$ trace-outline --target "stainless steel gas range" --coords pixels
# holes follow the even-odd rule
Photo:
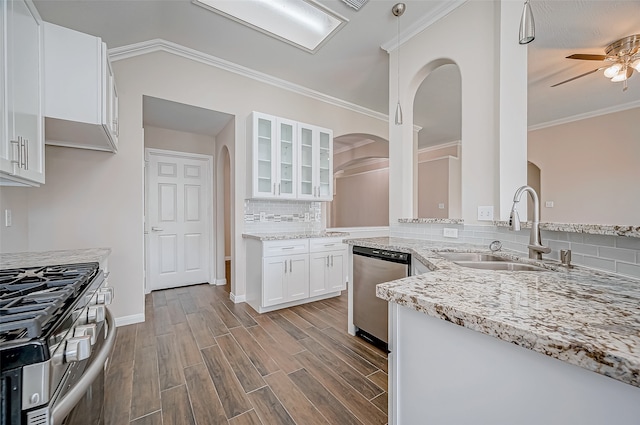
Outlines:
[[[104,369],[115,340],[115,325],[107,307],[113,296],[112,287],[105,287],[106,279],[97,262],[0,270],[0,364],[1,380],[0,425],[22,425],[101,424],[104,398]]]

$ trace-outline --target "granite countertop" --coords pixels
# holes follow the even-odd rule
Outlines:
[[[540,222],[540,230],[580,233],[600,235],[619,236],[633,237],[640,238],[640,226],[628,225],[613,225],[591,224],[561,223],[556,223]],[[509,227],[508,221],[494,221],[493,225],[500,227]],[[522,228],[531,228],[531,221],[521,223]]]
[[[4,253],[0,254],[0,269],[6,269],[26,267],[33,267],[55,265],[80,263],[91,262],[100,262],[107,259],[111,252],[111,248],[90,248],[88,249],[66,250],[34,252],[10,253]]]
[[[483,270],[462,267],[438,255],[435,251],[490,251],[485,247],[399,238],[345,239],[347,244],[409,252],[432,272],[377,285],[378,297],[435,317],[466,327],[610,377],[640,388],[640,281],[622,276],[577,267],[569,269],[551,261],[541,262],[522,258],[522,254],[502,251],[497,254],[545,267],[550,271],[519,272]]]
[[[243,238],[255,239],[263,241],[298,239],[316,238],[339,237],[344,237],[349,236],[349,232],[328,232],[325,231],[321,232],[292,232],[270,233],[242,233]]]

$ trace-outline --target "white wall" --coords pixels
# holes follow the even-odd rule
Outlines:
[[[239,300],[245,293],[245,257],[242,236],[243,222],[242,218],[246,184],[246,120],[252,109],[333,129],[334,135],[366,133],[387,139],[387,122],[322,102],[200,63],[167,53],[153,53],[113,63],[120,96],[120,148],[117,154],[47,146],[46,153],[47,184],[38,189],[17,189],[28,192],[28,250],[42,250],[104,246],[113,248],[109,263],[112,274],[110,280],[116,292],[113,308],[114,315],[122,321],[140,319],[144,309],[143,278],[144,259],[143,230],[143,174],[144,134],[142,126],[142,97],[146,95],[231,114],[236,117],[227,130],[227,135],[219,135],[216,141],[216,162],[223,144],[228,147],[232,161],[231,169],[233,214],[231,221],[233,232],[231,241],[234,263],[232,290]],[[215,231],[222,236],[223,223],[219,223]],[[224,250],[217,246],[218,257],[224,258]],[[224,266],[216,273],[224,275]],[[218,208],[224,202],[216,202]]]
[[[161,128],[149,126],[144,126],[144,143],[146,148],[151,148],[184,152],[213,156],[215,152],[215,138],[210,136],[186,132],[177,131]]]
[[[473,160],[462,161],[462,218],[469,222],[476,221],[478,205],[494,205],[498,199],[495,171],[497,164],[497,100],[498,88],[496,79],[497,47],[495,2],[467,2],[401,46],[400,102],[404,107],[404,124],[400,126],[390,124],[390,187],[404,189],[390,191],[390,223],[400,219],[414,216],[414,191],[409,189],[414,187],[415,140],[413,132],[413,99],[419,86],[430,71],[445,63],[456,63],[460,69],[462,89],[462,140],[463,158],[473,158]],[[396,85],[397,71],[390,66],[390,116],[394,116],[395,104],[398,94]],[[391,53],[390,63],[396,63],[398,50]]]
[[[635,225],[640,224],[640,146],[640,107],[627,110],[531,131],[528,135],[528,159],[541,169],[541,219],[545,222]],[[545,201],[554,201],[554,208],[545,208]]]
[[[404,188],[390,193],[390,220],[392,224],[399,218],[415,217],[416,148],[413,127],[413,99],[424,78],[439,65],[454,63],[460,68],[462,93],[462,145],[463,157],[461,165],[462,195],[461,216],[468,224],[477,222],[477,206],[494,205],[498,211],[519,185],[526,183],[526,47],[518,46],[517,33],[521,4],[515,2],[469,1],[401,45],[400,87],[398,94],[396,66],[390,66],[389,98],[389,114],[393,117],[398,97],[403,106],[404,124],[400,126],[390,124],[390,188]],[[397,49],[391,53],[390,64],[396,64],[398,53]]]
[[[28,189],[16,187],[2,186],[0,189],[0,212],[1,216],[0,231],[0,253],[15,252],[24,252],[28,250]],[[12,224],[10,227],[5,226],[5,210],[11,210]]]

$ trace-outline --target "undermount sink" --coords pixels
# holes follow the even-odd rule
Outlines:
[[[498,262],[509,261],[509,259],[497,255],[491,254],[480,253],[474,252],[438,252],[438,256],[439,255],[448,260],[456,262],[456,261],[471,262]]]
[[[548,269],[529,264],[513,262],[508,262],[503,259],[500,261],[455,261],[455,264],[465,267],[488,270],[517,271],[548,271]]]

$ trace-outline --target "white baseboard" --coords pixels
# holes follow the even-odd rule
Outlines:
[[[226,283],[227,283],[225,278],[221,278],[223,279],[215,279],[213,282],[214,285],[221,286],[226,285]]]
[[[232,302],[237,303],[246,302],[246,295],[237,296],[233,293],[230,293],[230,298]]]
[[[116,327],[124,326],[132,324],[141,323],[145,321],[145,317],[144,313],[139,313],[141,314],[138,314],[115,318],[115,321]]]

